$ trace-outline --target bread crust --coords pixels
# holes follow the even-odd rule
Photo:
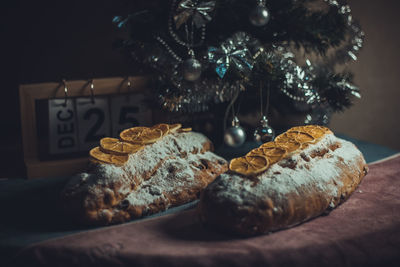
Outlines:
[[[207,187],[202,194],[198,209],[201,221],[209,226],[240,235],[249,236],[266,233],[293,226],[308,220],[336,207],[347,199],[355,189],[367,172],[368,168],[361,153],[353,144],[338,138],[331,134],[327,134],[318,142],[283,159],[272,166],[264,173],[256,177],[252,178],[230,172],[223,174]]]
[[[67,213],[78,222],[89,225],[104,225],[124,222],[136,218],[164,210],[169,207],[186,203],[197,198],[200,192],[219,175],[227,170],[227,162],[211,152],[213,145],[204,135],[192,132],[169,134],[160,140],[129,156],[128,162],[121,166],[109,164],[92,164],[87,172],[79,174],[71,178],[61,194],[62,202]],[[164,182],[163,187],[158,186]]]

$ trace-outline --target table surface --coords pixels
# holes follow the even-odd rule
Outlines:
[[[20,179],[4,180],[0,180],[0,210],[2,210],[2,215],[0,221],[0,254],[1,258],[9,258],[14,255],[21,249],[35,243],[84,231],[95,228],[81,228],[71,223],[62,213],[59,209],[59,194],[69,177],[54,177],[54,178],[27,180]],[[344,136],[339,136],[345,139],[352,141],[363,153],[367,162],[372,162],[396,154],[397,151],[377,145],[361,141]],[[191,208],[195,206],[196,202],[183,205],[152,216],[157,217],[180,212]],[[225,148],[219,148],[216,152],[227,158],[236,156],[233,150]],[[246,143],[241,149],[248,152],[256,144],[252,143]]]

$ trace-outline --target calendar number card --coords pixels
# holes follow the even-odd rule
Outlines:
[[[116,95],[111,98],[111,114],[113,123],[112,132],[112,136],[118,136],[121,131],[127,128],[135,126],[144,125],[148,124],[149,121],[152,121],[152,113],[145,104],[145,96],[142,94],[138,94],[136,95]]]
[[[49,112],[49,138],[50,136],[49,145],[49,150],[50,154],[66,153],[78,151],[78,139],[76,129],[76,119],[74,105],[73,101],[69,100],[65,101],[61,99],[48,100]]]
[[[98,145],[99,140],[105,137],[110,136],[110,131],[111,123],[110,118],[109,101],[107,97],[96,97],[92,98],[77,98],[75,104],[76,102],[76,110],[78,126],[78,132],[79,147],[81,151],[87,151],[92,148]]]
[[[117,137],[123,129],[140,125],[150,126],[153,122],[153,113],[146,104],[148,88],[148,79],[144,77],[131,77],[125,78],[95,79],[89,87],[89,81],[71,81],[64,83],[51,83],[20,85],[21,118],[24,154],[28,178],[68,175],[81,171],[88,165],[88,151],[99,144],[99,140],[104,137]]]

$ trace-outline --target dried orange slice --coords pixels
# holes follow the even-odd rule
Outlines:
[[[147,127],[134,127],[132,128],[126,129],[121,132],[120,135],[121,140],[128,142],[133,139],[139,135],[145,130],[150,129]]]
[[[136,136],[133,137],[129,142],[136,144],[141,144],[143,145],[155,143],[157,141],[162,138],[163,134],[163,132],[159,129],[146,129]]]
[[[287,152],[288,151],[284,148],[273,142],[269,142],[262,145],[258,148],[254,149],[247,154],[247,155],[251,156],[252,155],[263,155],[267,157],[270,165],[275,163],[282,159],[282,158],[286,156]]]
[[[123,141],[135,144],[142,144],[142,145],[154,143],[160,139],[162,137],[163,133],[160,129],[153,129],[145,127],[135,127],[123,131],[122,133],[121,131],[120,137]]]
[[[332,133],[327,127],[315,125],[310,125],[310,126],[306,128],[308,133],[314,137],[315,138],[319,138],[326,134]]]
[[[310,143],[314,141],[315,139],[314,137],[309,134],[305,132],[295,131],[289,131],[285,134],[290,138],[302,144],[305,143]]]
[[[317,139],[328,133],[332,133],[327,127],[316,125],[308,125],[304,126],[300,126],[294,127],[288,130],[289,131],[298,131],[306,133],[312,136],[313,138]]]
[[[179,131],[177,132],[188,132],[192,131],[192,128],[182,128],[177,130]]]
[[[89,153],[92,158],[96,161],[96,160],[105,163],[109,163],[117,165],[123,165],[128,159],[128,155],[123,155],[125,156],[120,155],[116,155],[107,153],[105,153],[102,151],[101,151],[100,147],[96,147],[92,149],[91,149]]]
[[[137,152],[138,151],[144,147],[143,145],[135,144],[128,143],[115,138],[111,138],[105,137],[107,138],[102,138],[100,141],[100,146],[102,151],[113,154],[118,155],[125,155]]]
[[[280,135],[275,138],[274,142],[281,147],[283,147],[289,153],[298,149],[301,147],[301,143],[299,142],[287,135],[287,132],[284,133]]]
[[[150,129],[142,132],[141,135],[136,139],[142,144],[150,144],[154,143],[159,140],[163,136],[163,132],[159,129]]]
[[[243,157],[232,159],[229,165],[229,169],[234,172],[248,176],[256,175],[264,171],[268,168],[269,164],[269,163],[268,159],[264,156],[258,155],[248,155]]]
[[[151,127],[151,129],[160,129],[162,132],[162,136],[164,136],[168,134],[169,133],[169,129],[170,129],[169,125],[164,123],[160,123],[162,124],[153,125],[155,126]]]
[[[178,132],[176,131],[178,130],[183,126],[179,123],[175,124],[169,125],[169,131],[172,133]]]

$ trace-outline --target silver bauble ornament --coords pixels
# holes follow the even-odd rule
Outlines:
[[[256,129],[254,133],[254,141],[260,143],[265,143],[271,141],[273,141],[275,137],[275,132],[273,128],[269,126],[267,117],[265,116],[263,116],[260,122],[261,125],[257,128]]]
[[[202,66],[200,62],[196,59],[195,58],[192,58],[188,59],[183,62],[182,69],[184,79],[188,81],[195,81],[199,79],[201,75],[202,70]]]
[[[264,26],[268,23],[270,18],[270,14],[268,10],[264,4],[258,4],[250,13],[249,18],[250,22],[255,26],[260,27],[260,26]]]
[[[232,127],[229,128],[225,131],[224,136],[224,142],[229,146],[234,147],[238,147],[242,145],[246,140],[246,134],[244,130],[240,125],[239,123],[239,119],[235,116],[233,119],[232,123]]]

